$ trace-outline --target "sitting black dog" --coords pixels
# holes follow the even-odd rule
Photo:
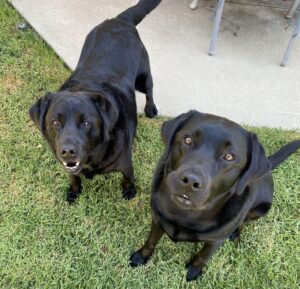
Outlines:
[[[166,146],[165,151],[158,165],[153,182],[151,203],[152,211],[152,225],[150,234],[144,246],[130,257],[130,266],[135,267],[146,263],[150,257],[161,236],[165,233],[174,241],[204,242],[203,248],[191,261],[188,265],[187,281],[191,281],[199,277],[205,264],[214,253],[224,242],[228,238],[234,239],[239,236],[239,227],[245,222],[254,220],[267,214],[272,204],[273,188],[272,170],[291,154],[300,147],[300,140],[287,144],[272,156],[266,157],[263,147],[259,142],[256,135],[244,129],[237,124],[224,118],[195,111],[191,111],[164,123],[162,127],[162,137]]]
[[[138,4],[126,10],[113,19],[105,21],[93,29],[86,38],[77,67],[70,77],[61,87],[59,92],[47,94],[38,100],[30,109],[30,116],[45,137],[56,157],[63,165],[65,169],[71,176],[71,186],[66,198],[71,204],[80,193],[81,187],[80,173],[89,179],[97,174],[118,171],[122,172],[123,176],[122,191],[124,198],[130,199],[135,196],[134,174],[132,164],[131,151],[137,123],[135,93],[135,89],[146,94],[145,115],[151,118],[158,113],[152,97],[153,86],[148,54],[137,32],[136,25],[162,1],[158,0],[141,0]]]

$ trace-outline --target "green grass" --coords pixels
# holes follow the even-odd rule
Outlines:
[[[274,172],[275,190],[274,204],[268,216],[243,228],[241,245],[237,248],[229,240],[211,260],[202,279],[189,284],[185,280],[185,263],[202,244],[180,243],[175,244],[164,236],[149,263],[144,267],[133,270],[128,265],[128,259],[131,253],[142,245],[148,233],[151,216],[149,205],[151,177],[163,148],[160,138],[160,128],[163,118],[151,120],[139,116],[139,124],[133,153],[138,193],[137,197],[130,201],[123,200],[120,191],[120,174],[99,176],[90,181],[83,181],[84,190],[78,202],[70,207],[64,200],[69,181],[67,175],[54,159],[46,144],[28,116],[28,107],[47,91],[55,91],[70,72],[52,51],[31,28],[21,31],[15,27],[21,18],[4,0],[0,0],[0,195],[0,288],[172,288],[210,288],[297,289],[300,281],[300,153],[295,154]],[[272,153],[288,141],[299,137],[298,132],[263,128],[251,128],[258,134],[268,153]]]

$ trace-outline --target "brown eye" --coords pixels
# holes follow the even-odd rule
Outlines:
[[[231,153],[226,153],[223,157],[224,160],[228,161],[232,161],[236,158],[235,154]]]
[[[55,126],[59,126],[59,124],[60,124],[58,120],[52,120],[52,125]]]
[[[90,124],[90,122],[86,120],[87,121],[83,121],[83,126],[89,126]]]
[[[184,143],[188,145],[191,145],[192,143],[192,139],[189,137],[185,137],[184,139]]]

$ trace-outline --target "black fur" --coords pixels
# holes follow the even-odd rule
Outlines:
[[[136,26],[137,25],[144,19],[144,17],[157,7],[161,1],[162,0],[139,0],[139,3],[132,7],[126,10],[116,17],[124,20]]]
[[[152,97],[153,86],[148,54],[140,38],[135,26],[153,9],[158,5],[161,1],[143,0],[136,5],[126,10],[115,18],[105,21],[93,29],[86,37],[77,67],[69,78],[56,93],[48,93],[37,101],[30,109],[30,116],[46,139],[56,157],[64,166],[71,176],[71,186],[67,196],[68,202],[72,203],[81,192],[81,184],[80,175],[90,178],[97,174],[119,171],[123,173],[122,192],[124,198],[130,199],[136,195],[131,155],[131,150],[137,123],[136,112],[135,89],[146,94],[146,103],[145,110],[146,116],[152,118],[158,113]]]
[[[151,231],[146,242],[142,248],[137,251],[139,258],[131,258],[131,266],[143,265],[150,257],[161,236],[165,233],[174,241],[204,242],[204,246],[192,259],[188,264],[187,281],[194,280],[201,276],[203,268],[214,253],[228,239],[238,242],[240,234],[240,226],[245,222],[254,220],[267,214],[272,204],[273,192],[273,180],[271,170],[279,164],[300,147],[300,140],[288,144],[268,158],[256,135],[244,129],[237,124],[224,118],[195,111],[191,111],[164,123],[162,127],[162,137],[165,144],[165,151],[158,165],[153,179],[151,205],[152,209],[152,224]]]

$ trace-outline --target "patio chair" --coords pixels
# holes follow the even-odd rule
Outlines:
[[[225,2],[225,0],[217,0],[216,14],[215,17],[214,26],[212,32],[210,45],[208,53],[210,55],[214,55],[217,38],[217,36],[219,29],[223,10]],[[283,66],[286,64],[290,54],[292,47],[297,36],[299,32],[299,17],[297,22],[296,27],[289,44],[287,49],[283,60],[281,64]],[[293,1],[286,15],[287,18],[292,18],[300,4],[300,0],[293,0]],[[192,0],[190,4],[190,8],[192,9],[196,9],[198,4],[198,0]]]
[[[286,17],[288,18],[292,18],[294,15],[300,3],[300,0],[293,0],[293,1],[290,7],[287,12]],[[197,8],[198,4],[198,0],[191,0],[190,7],[193,10]]]
[[[213,55],[215,49],[218,31],[220,26],[221,18],[225,2],[225,0],[217,0],[217,3],[216,12],[214,25],[211,37],[211,41],[208,53],[209,55]],[[192,10],[196,9],[198,4],[198,0],[192,0],[190,4],[190,9],[192,9]]]

